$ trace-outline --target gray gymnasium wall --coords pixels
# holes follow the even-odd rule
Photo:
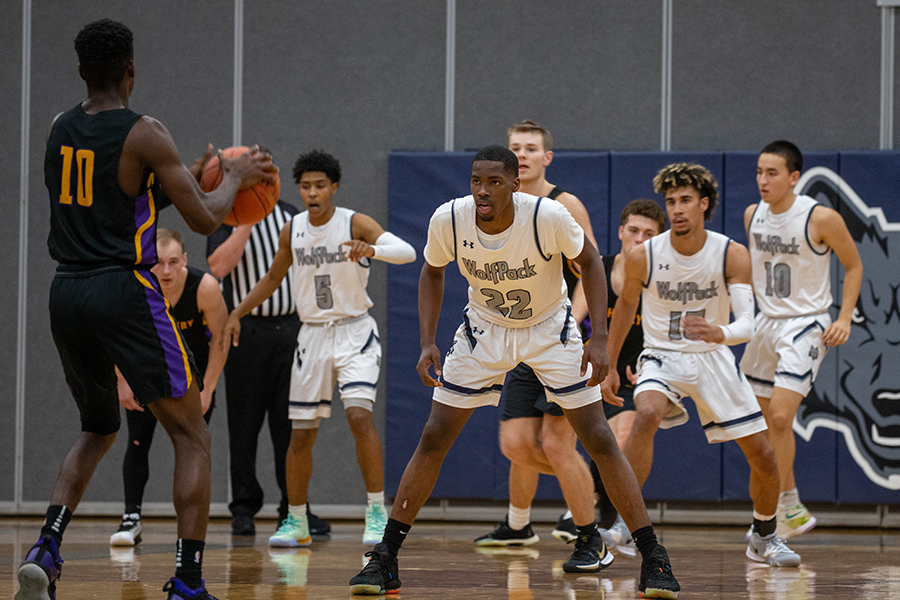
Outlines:
[[[9,252],[0,254],[0,271],[7,283],[0,291],[8,315],[0,324],[0,413],[9,416],[0,423],[0,512],[43,511],[62,457],[78,434],[77,413],[66,388],[50,336],[46,304],[54,266],[46,252],[48,209],[42,174],[43,144],[51,117],[84,98],[71,41],[82,24],[105,15],[127,23],[134,30],[137,77],[131,108],[155,116],[168,126],[187,163],[211,142],[219,148],[233,144],[235,4],[241,8],[243,62],[240,129],[243,143],[259,143],[271,148],[282,171],[282,199],[301,204],[290,173],[297,154],[319,146],[340,157],[345,172],[336,201],[386,222],[387,156],[393,149],[468,149],[503,141],[507,125],[527,117],[550,126],[558,148],[634,150],[661,149],[664,1],[549,2],[534,0],[488,3],[473,0],[284,2],[274,0],[123,3],[110,0],[35,2],[31,8],[28,237],[19,241],[17,218],[0,221]],[[872,0],[787,3],[775,0],[715,5],[698,0],[673,0],[671,147],[677,149],[755,149],[776,137],[789,137],[806,149],[878,149],[881,66],[881,12]],[[6,109],[0,123],[0,179],[9,209],[19,202],[23,8],[30,2],[4,2],[0,36],[0,100]],[[362,505],[364,492],[344,414],[336,402],[334,417],[322,427],[314,453],[315,466],[310,496],[313,505]],[[17,325],[18,247],[26,247],[28,262],[23,489],[14,489]],[[85,496],[84,511],[120,511],[123,434],[99,468]],[[213,417],[213,501],[220,509],[227,500],[227,433],[225,429],[224,386],[219,384],[219,410]],[[171,449],[161,433],[152,452],[154,464],[146,500],[166,511],[170,501]],[[451,137],[445,140],[448,4],[456,7]],[[378,264],[369,284],[379,326],[385,328],[386,267]],[[277,499],[266,430],[260,435],[259,471],[269,502]],[[186,243],[191,265],[204,266],[205,239],[190,233]],[[161,214],[160,224],[189,233],[179,215],[170,209]],[[376,423],[383,432],[384,403],[376,405]]]

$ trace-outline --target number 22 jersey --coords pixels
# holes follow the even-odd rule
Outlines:
[[[583,249],[584,233],[566,208],[556,201],[516,192],[513,196],[515,214],[512,226],[497,236],[490,236],[477,229],[475,199],[471,195],[445,203],[437,209],[431,219],[424,257],[431,266],[441,267],[456,259],[461,274],[469,281],[468,306],[489,322],[511,328],[529,327],[548,319],[567,304],[567,290],[562,274],[562,253],[571,258],[578,256]],[[487,248],[482,242],[492,237],[506,237],[505,242],[497,249]]]

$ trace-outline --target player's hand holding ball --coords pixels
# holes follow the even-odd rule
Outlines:
[[[225,224],[233,226],[258,223],[272,211],[280,196],[280,180],[278,176],[278,168],[272,163],[272,155],[255,145],[251,147],[234,147],[221,150],[204,165],[200,182],[201,188],[207,193],[219,187],[225,174],[233,172],[241,178],[241,190],[237,193],[232,209],[224,220]]]

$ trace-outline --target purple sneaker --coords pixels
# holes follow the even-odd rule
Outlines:
[[[173,577],[164,585],[163,590],[169,593],[167,600],[188,600],[192,599],[203,600],[218,600],[206,591],[205,586],[205,580],[201,582],[201,587],[197,589],[188,588],[180,579]]]
[[[56,582],[59,578],[61,567],[64,561],[59,557],[58,548],[54,539],[49,536],[43,536],[28,552],[23,563],[19,568],[17,574],[20,587],[14,598],[18,600],[55,600]]]

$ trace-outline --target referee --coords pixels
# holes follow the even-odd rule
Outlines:
[[[274,294],[241,321],[242,333],[240,346],[231,348],[225,367],[226,397],[232,493],[231,511],[233,535],[255,535],[254,516],[263,506],[263,491],[256,477],[256,457],[259,434],[266,415],[274,449],[276,481],[281,491],[279,510],[279,524],[287,514],[287,491],[285,477],[285,459],[291,436],[291,424],[288,418],[288,398],[293,355],[300,326],[291,293],[291,279],[287,278]],[[207,239],[207,256],[210,272],[222,280],[222,291],[229,312],[233,310],[269,268],[278,245],[279,231],[299,210],[286,202],[279,201],[271,214],[257,224],[234,227],[223,225]]]

